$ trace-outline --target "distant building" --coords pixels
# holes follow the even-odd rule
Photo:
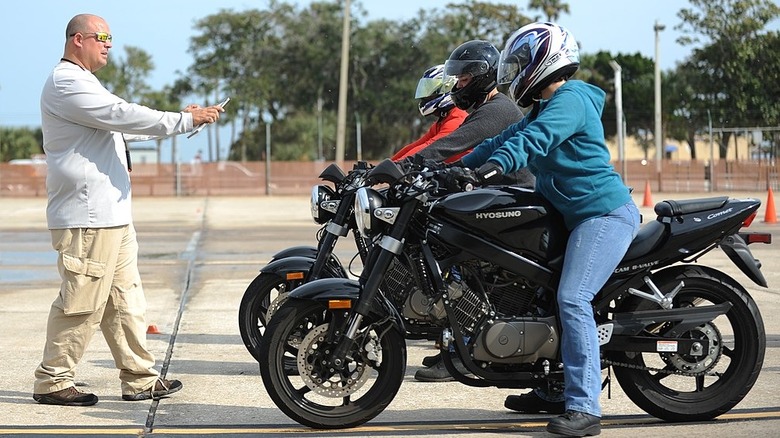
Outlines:
[[[134,145],[130,144],[129,147],[132,164],[157,164],[158,161],[157,156],[157,150],[155,146],[151,145]]]

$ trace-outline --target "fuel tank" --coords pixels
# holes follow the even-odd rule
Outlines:
[[[480,236],[512,251],[542,261],[551,260],[563,254],[568,236],[568,232],[560,214],[551,204],[540,195],[532,190],[509,186],[476,189],[447,196],[432,206],[431,213],[438,217],[455,223]]]

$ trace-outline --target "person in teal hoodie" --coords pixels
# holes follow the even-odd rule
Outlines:
[[[509,408],[527,413],[544,411],[563,415],[551,419],[546,428],[549,432],[571,436],[599,435],[600,431],[600,409],[601,373],[599,346],[591,301],[618,265],[639,229],[639,212],[620,176],[611,165],[600,119],[605,100],[605,91],[584,82],[569,79],[579,67],[579,50],[574,36],[558,24],[538,22],[522,27],[507,40],[499,61],[498,80],[500,86],[508,87],[507,93],[521,107],[531,107],[527,116],[498,135],[479,144],[461,160],[465,167],[473,168],[482,181],[526,167],[536,176],[535,190],[547,199],[560,211],[570,232],[557,298],[562,329],[561,349],[565,384],[562,395],[539,389],[520,396],[510,396],[504,404]]]

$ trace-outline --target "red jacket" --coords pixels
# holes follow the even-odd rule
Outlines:
[[[390,158],[394,161],[398,161],[415,154],[435,141],[448,135],[460,126],[469,113],[454,106],[445,117],[441,118],[432,124],[428,131],[417,140],[403,147]],[[463,152],[454,157],[450,157],[445,160],[446,163],[454,162],[468,151]]]

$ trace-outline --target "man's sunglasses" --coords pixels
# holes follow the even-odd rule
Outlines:
[[[104,32],[92,32],[88,33],[83,33],[81,34],[85,37],[92,35],[94,35],[97,41],[105,43],[106,42],[112,42],[112,35]],[[76,33],[74,33],[69,36],[71,37],[76,35]]]

